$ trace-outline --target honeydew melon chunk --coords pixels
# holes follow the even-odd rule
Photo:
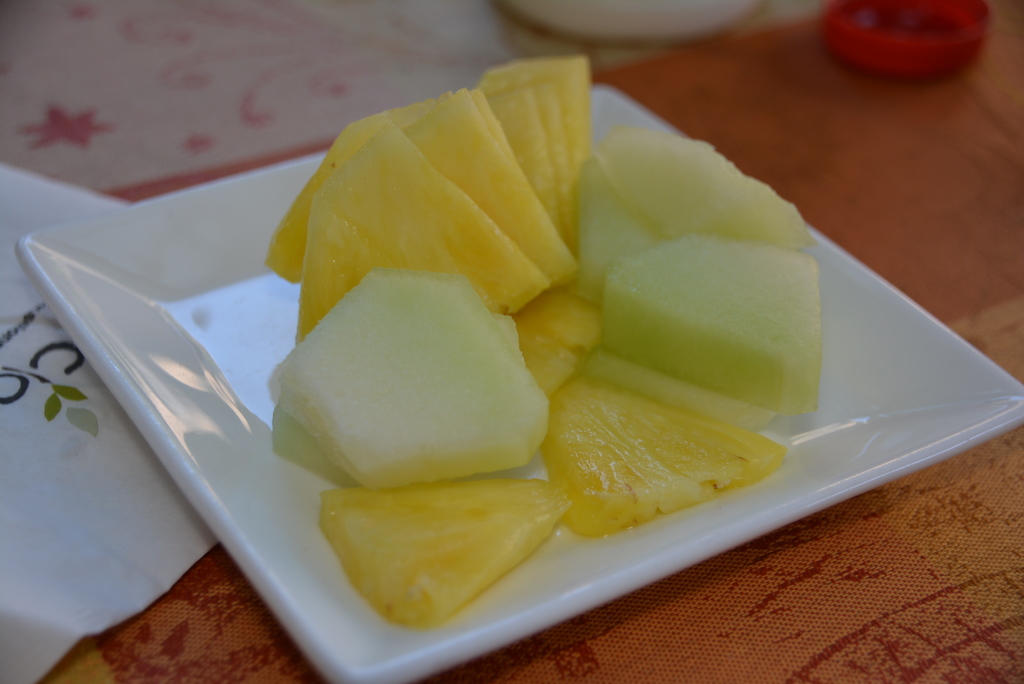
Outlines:
[[[498,137],[481,110],[481,106],[491,113],[485,99],[477,99],[464,88],[437,105],[404,131],[434,167],[466,193],[520,248],[539,268],[552,283],[561,284],[571,279],[576,273],[576,262],[518,164]]]
[[[447,93],[439,98],[427,100],[376,114],[349,124],[336,138],[318,167],[293,202],[288,211],[281,220],[271,240],[266,259],[266,265],[288,281],[298,283],[301,279],[309,217],[314,195],[331,173],[389,122],[402,127],[409,125],[446,98]]]
[[[589,355],[582,375],[600,380],[668,405],[684,408],[705,416],[751,431],[756,431],[765,428],[777,414],[768,410],[718,393],[626,360],[598,347]]]
[[[402,269],[375,269],[347,294],[281,364],[279,408],[300,423],[332,460],[365,487],[378,488],[442,480],[522,466],[533,456],[546,432],[548,399],[525,367],[510,320],[491,314],[464,276]]]
[[[821,328],[817,261],[806,253],[765,243],[694,234],[661,243],[615,262],[609,269],[604,288],[602,345],[609,351],[625,359],[685,381],[787,416],[816,410],[821,363]]]
[[[562,220],[556,176],[548,139],[541,116],[536,94],[532,88],[522,88],[509,92],[488,96],[487,100],[493,114],[499,122],[516,159],[534,190],[554,223],[560,227]]]
[[[353,487],[356,483],[346,471],[329,459],[326,452],[312,435],[294,418],[290,415],[278,404],[275,408],[272,418],[272,448],[277,455],[317,475],[339,487]]]
[[[792,248],[813,246],[814,240],[796,206],[780,197],[767,184],[744,174],[708,143],[664,132],[630,126],[615,126],[596,148],[595,155],[620,197],[664,239],[695,232],[710,233],[738,239],[760,240]]]
[[[300,299],[298,340],[303,338],[346,292],[374,267],[405,268],[466,275],[488,307],[496,313],[513,313],[550,285],[550,280],[464,191],[441,174],[398,127],[389,122],[331,175],[316,193],[311,211]]]
[[[578,251],[579,265],[577,291],[580,295],[594,302],[601,301],[607,267],[621,256],[638,252],[659,242],[661,238],[623,201],[611,185],[602,167],[595,158],[591,158],[585,162],[581,170],[578,187],[579,201]]]

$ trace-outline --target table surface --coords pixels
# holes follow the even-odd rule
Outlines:
[[[17,0],[0,11],[0,161],[134,200],[322,149],[346,120],[471,83],[486,66],[520,54],[585,51],[594,59],[596,81],[617,87],[692,137],[708,140],[746,172],[767,182],[801,209],[807,220],[1018,378],[1024,380],[1024,9],[1010,0],[996,0],[994,28],[979,60],[952,77],[922,82],[886,80],[852,71],[828,57],[813,19],[778,24],[774,19],[801,15],[783,2],[737,35],[686,46],[602,45],[557,37],[498,13],[488,4],[432,2],[436,17],[421,21],[424,5],[396,2],[87,1],[32,3]],[[442,682],[678,682],[932,682],[1024,682],[1024,428],[960,455],[848,500],[567,622],[435,677]],[[48,682],[320,681],[223,549],[217,546],[146,611],[105,632],[85,639],[46,677]]]

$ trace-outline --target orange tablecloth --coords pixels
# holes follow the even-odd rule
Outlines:
[[[976,449],[837,505],[584,615],[436,677],[438,682],[783,682],[1024,682],[1024,430],[1018,429]],[[799,206],[809,221],[1012,373],[1024,380],[1024,15],[1019,4],[999,0],[993,33],[979,61],[954,77],[928,82],[889,81],[856,73],[828,58],[812,22],[738,39],[708,42],[621,67],[597,71],[597,80],[619,88],[693,137],[709,140],[743,170],[769,183]],[[316,675],[221,548],[217,546],[146,612],[82,643],[49,675],[49,682],[319,681]],[[327,136],[316,134],[283,150],[231,154],[213,163],[98,187],[134,199],[317,148]],[[77,128],[98,139],[115,126],[96,109]],[[105,5],[70,1],[64,8],[83,22]],[[196,131],[189,154],[202,155],[217,142],[211,134]],[[55,155],[34,169],[61,175],[68,163]],[[10,151],[16,137],[9,132],[0,142]],[[85,117],[89,106],[64,111]],[[140,21],[135,28],[157,30]]]

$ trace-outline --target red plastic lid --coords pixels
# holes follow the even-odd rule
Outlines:
[[[989,27],[990,10],[986,0],[829,0],[825,9],[824,28],[825,42],[834,55],[851,64],[874,73],[911,78],[936,76],[957,70],[977,55]]]

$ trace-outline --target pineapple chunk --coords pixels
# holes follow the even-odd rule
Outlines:
[[[287,281],[300,283],[307,236],[307,227],[314,195],[331,173],[389,122],[402,127],[409,125],[448,96],[444,95],[436,100],[428,100],[377,114],[350,124],[339,134],[319,166],[295,199],[273,235],[266,259],[266,265]]]
[[[478,85],[495,108],[495,112],[502,124],[510,129],[517,126],[511,119],[518,113],[535,106],[527,101],[497,103],[500,97],[523,91],[530,91],[535,99],[541,127],[532,135],[510,137],[510,142],[519,157],[529,157],[540,136],[546,137],[556,190],[559,228],[569,248],[575,250],[576,216],[575,186],[581,165],[590,156],[591,144],[590,91],[591,79],[589,61],[583,56],[524,59],[510,62],[490,69],[483,75]],[[543,185],[534,187],[541,197],[545,196],[546,189]],[[545,205],[551,208],[550,199]]]
[[[526,365],[548,397],[578,371],[587,355],[599,343],[601,334],[600,311],[596,306],[576,295],[567,286],[546,291],[533,300],[513,316],[518,331],[519,343]]]
[[[559,217],[559,226],[564,240],[574,249],[576,248],[577,216],[575,187],[579,169],[572,164],[572,153],[565,128],[562,110],[564,105],[555,86],[551,84],[540,84],[533,89],[536,96],[541,120],[548,143],[558,197]]]
[[[501,122],[495,114],[483,92],[478,89],[471,89],[469,93],[476,105],[478,110],[495,141],[509,158],[518,160],[505,132]]]
[[[552,85],[561,103],[562,121],[573,167],[578,168],[590,155],[591,127],[590,96],[591,78],[589,60],[584,56],[576,56],[529,58],[517,60],[489,69],[481,78],[478,86],[488,97],[518,89],[548,84]]]
[[[374,266],[465,274],[488,307],[496,313],[513,313],[550,285],[550,281],[522,251],[461,189],[442,175],[396,125],[388,123],[329,177],[316,194],[310,216],[300,300],[298,339],[302,339],[348,290],[352,289]]]
[[[435,626],[447,620],[463,606],[526,558],[549,536],[569,504],[563,493],[545,481],[496,479],[408,486],[391,490],[339,489],[322,492],[320,524],[356,590],[387,620],[420,629]]]
[[[520,248],[539,268],[553,284],[565,283],[575,275],[576,262],[514,157],[510,155],[499,126],[496,132],[489,122],[490,111],[485,99],[474,97],[468,90],[460,90],[403,131],[435,168],[465,192]]]
[[[658,511],[666,514],[712,498],[718,489],[746,485],[762,479],[779,466],[787,449],[767,438],[676,407],[665,405],[583,376],[570,381],[552,396],[549,431],[541,448],[551,482],[566,491],[572,503],[564,522],[576,533],[587,536],[607,535],[652,520]]]
[[[554,283],[566,282],[575,274],[576,264],[559,231],[519,165],[498,119],[491,110],[482,91],[462,91],[376,114],[350,124],[340,134],[281,222],[272,239],[266,262],[277,273],[291,282],[300,282],[310,213],[314,195],[334,171],[389,123],[401,128],[440,171],[468,194],[524,251]],[[558,110],[552,115],[561,127]]]
[[[490,108],[499,122],[516,159],[551,219],[564,237],[565,233],[554,164],[547,135],[544,127],[537,96],[533,89],[525,88],[487,97]]]

